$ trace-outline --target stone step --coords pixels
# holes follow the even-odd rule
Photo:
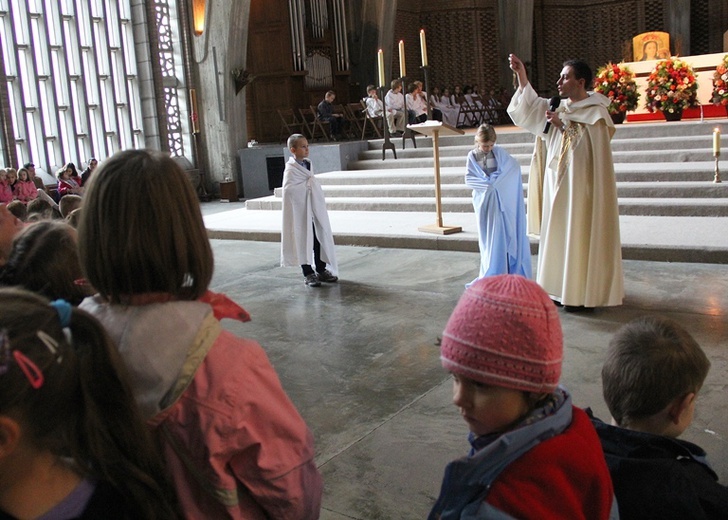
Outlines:
[[[728,216],[728,199],[713,199],[699,198],[685,199],[663,198],[620,198],[618,202],[620,215],[669,216],[702,216],[723,217]],[[335,197],[327,198],[327,209],[334,211],[380,211],[403,212],[436,212],[434,197]],[[459,213],[474,212],[470,198],[450,197],[441,197],[442,212]],[[246,208],[252,210],[281,210],[281,197],[270,196],[247,201]]]
[[[712,182],[714,178],[714,162],[698,161],[690,163],[615,163],[615,177],[618,182]],[[317,178],[322,185],[404,184],[428,184],[433,183],[434,175],[433,165],[425,167],[415,168],[381,168],[330,172],[317,175]],[[441,184],[462,184],[466,168],[462,165],[441,167]],[[728,181],[728,160],[721,162],[720,170],[724,172]],[[522,166],[524,182],[527,182],[528,172],[528,166]]]
[[[348,165],[349,170],[391,169],[408,168],[434,168],[432,149],[424,150],[417,150],[397,150],[397,160],[388,151],[385,160],[381,160],[381,150],[374,155],[367,155],[371,152],[363,152],[358,160],[351,161]],[[678,163],[686,163],[703,162],[713,165],[712,148],[696,148],[694,149],[674,149],[667,152],[660,150],[648,150],[613,152],[613,158],[615,165],[619,164],[665,162]],[[465,167],[467,156],[467,150],[458,149],[454,150],[440,149],[440,167]],[[531,161],[531,152],[525,154],[511,153],[521,166],[528,166]]]
[[[617,182],[618,198],[649,198],[653,197],[666,199],[717,198],[728,198],[728,183],[719,184],[700,182]],[[430,182],[412,184],[392,183],[387,184],[341,185],[324,185],[323,189],[327,199],[347,197],[367,198],[402,197],[412,198],[417,197],[435,198],[434,183]],[[470,200],[473,190],[462,183],[441,184],[441,193],[443,197],[462,197]],[[277,197],[282,197],[282,188],[276,188],[273,194]],[[527,183],[524,183],[524,197],[527,192]]]
[[[709,146],[712,142],[713,127],[723,125],[724,120],[707,120],[702,122],[689,120],[673,123],[660,122],[640,123],[629,123],[615,126],[616,131],[611,143],[622,146],[622,142],[634,142],[638,145],[643,140],[659,145],[663,142],[676,141],[681,143],[694,140],[698,142],[702,141]],[[502,145],[519,144],[533,144],[535,136],[526,131],[514,126],[496,126],[497,142]],[[466,134],[457,136],[440,136],[440,147],[457,146],[472,146],[475,129],[466,129]],[[431,147],[431,139],[417,134],[416,139],[418,148],[427,146]],[[382,139],[368,141],[368,149],[381,151]],[[728,135],[724,132],[721,137],[722,147],[728,146]],[[394,138],[390,140],[401,150],[402,144],[402,138]],[[407,148],[412,147],[412,142],[409,138],[406,144]]]
[[[706,160],[712,157],[712,136],[700,136],[680,136],[679,140],[674,137],[621,139],[613,139],[611,143],[615,161],[643,162],[648,161],[657,153],[663,162],[667,159],[682,162],[686,160]],[[407,141],[407,147],[402,149],[401,144],[395,141],[398,158],[433,158],[433,152],[431,142],[418,142],[418,148],[412,148],[411,141]],[[523,143],[502,143],[499,138],[498,144],[519,160],[522,164],[529,164],[534,145],[533,139]],[[462,157],[464,161],[469,151],[473,149],[473,141],[471,137],[466,144],[440,145],[440,157]],[[381,159],[381,143],[379,148],[371,148],[360,153],[358,157],[359,161]],[[681,155],[686,153],[700,154],[698,159]],[[645,161],[638,160],[641,154],[645,154]],[[728,147],[728,136],[726,143]]]

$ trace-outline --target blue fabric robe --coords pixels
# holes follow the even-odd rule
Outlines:
[[[530,245],[526,230],[527,225],[524,200],[521,168],[518,162],[502,148],[496,145],[492,150],[497,164],[497,170],[488,176],[477,161],[475,151],[468,153],[465,182],[467,186],[473,189],[473,204],[476,216],[481,257],[480,273],[477,279],[498,274],[517,274],[528,278],[532,278]]]

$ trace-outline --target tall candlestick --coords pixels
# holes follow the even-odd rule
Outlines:
[[[379,83],[379,87],[385,87],[384,59],[383,50],[379,48],[378,53],[378,61]]]
[[[713,152],[714,156],[716,156],[720,155],[720,144],[721,134],[720,129],[716,127],[714,130],[713,137]]]
[[[399,45],[399,51],[400,73],[400,77],[406,77],[405,61],[404,44],[403,40],[400,40]]]
[[[423,67],[428,65],[427,55],[427,51],[425,33],[424,29],[421,29],[420,32],[421,56],[422,54],[422,63]]]

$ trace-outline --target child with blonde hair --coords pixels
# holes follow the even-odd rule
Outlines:
[[[99,293],[80,305],[100,320],[115,341],[129,371],[135,398],[163,453],[186,518],[281,519],[311,520],[319,517],[322,481],[314,460],[313,436],[283,389],[277,375],[260,344],[225,331],[219,320],[226,318],[249,321],[248,313],[227,298],[208,291],[215,263],[195,191],[183,170],[167,154],[146,150],[126,150],[104,161],[95,171],[86,194],[78,231],[80,255],[87,279]]]
[[[473,205],[476,217],[481,258],[479,275],[477,279],[498,274],[516,274],[531,278],[532,272],[530,244],[526,231],[526,219],[521,168],[518,162],[504,149],[496,144],[496,131],[490,124],[482,124],[475,133],[475,148],[468,153],[465,180],[466,185],[472,189]]]
[[[20,168],[18,171],[18,179],[13,190],[14,195],[16,199],[26,204],[30,201],[36,199],[38,196],[37,188],[29,176],[28,170],[25,168]]]
[[[10,186],[6,169],[0,169],[0,203],[5,204],[10,203],[13,199],[13,192]]]
[[[305,285],[309,287],[320,287],[322,282],[334,283],[338,281],[338,269],[332,232],[323,191],[319,182],[314,175],[313,168],[309,159],[309,145],[307,140],[302,134],[293,134],[288,139],[287,145],[292,155],[285,166],[283,180],[281,250],[281,266],[301,266]]]

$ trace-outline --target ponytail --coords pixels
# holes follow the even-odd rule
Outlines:
[[[6,362],[0,371],[0,414],[14,413],[22,422],[30,443],[39,449],[47,450],[59,457],[71,457],[80,474],[108,484],[121,495],[132,518],[178,518],[174,505],[174,493],[165,476],[163,465],[135,403],[124,367],[112,342],[102,327],[92,316],[59,300],[50,305],[47,301],[33,294],[15,289],[0,289],[0,329],[4,345],[0,358],[22,360],[17,362]]]
[[[78,427],[84,442],[76,442],[72,450],[92,462],[92,470],[99,479],[107,481],[127,498],[130,503],[138,505],[138,518],[175,518],[169,498],[175,495],[167,481],[161,460],[152,440],[148,427],[144,423],[138,410],[129,384],[125,368],[109,337],[94,318],[82,310],[73,308],[70,329],[78,362],[80,390],[82,404]]]

